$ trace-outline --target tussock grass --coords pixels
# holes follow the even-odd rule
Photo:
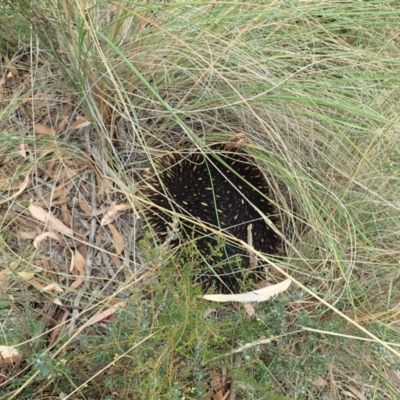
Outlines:
[[[45,395],[101,399],[122,398],[211,399],[230,391],[231,399],[364,399],[396,399],[399,388],[399,352],[398,289],[400,213],[399,40],[400,12],[396,1],[322,2],[147,2],[73,1],[67,2],[13,0],[0,5],[1,72],[0,147],[1,197],[8,200],[0,206],[0,244],[4,268],[17,262],[24,271],[32,271],[39,282],[60,284],[65,293],[41,292],[32,280],[14,275],[1,283],[2,344],[19,348],[24,361],[2,368],[2,398],[38,398]],[[181,144],[198,147],[242,137],[247,150],[255,156],[273,184],[287,225],[287,257],[266,275],[272,282],[287,273],[297,281],[286,294],[256,308],[257,320],[249,318],[241,308],[209,305],[199,298],[200,290],[191,284],[190,246],[185,248],[186,258],[154,242],[140,216],[145,205],[139,189],[143,170],[151,165],[153,159]],[[22,238],[19,223],[30,221],[29,230],[45,229],[26,212],[30,202],[42,204],[84,237],[63,247],[51,241],[34,249],[32,236]],[[112,202],[130,204],[135,212],[120,215],[112,230],[98,223]],[[67,290],[79,274],[70,269],[77,251],[83,252],[91,272],[81,286]],[[88,326],[93,316],[121,301],[125,303],[111,320]],[[24,191],[10,200],[27,175],[33,177]],[[66,188],[61,201],[51,197],[57,187]],[[216,386],[220,376],[221,387],[210,394],[210,381]],[[21,157],[21,146],[28,148],[28,157]],[[49,339],[56,326],[59,330],[53,341]],[[69,311],[63,321],[59,310]],[[85,214],[84,201],[91,211]]]

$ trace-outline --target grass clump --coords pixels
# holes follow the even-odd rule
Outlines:
[[[0,399],[31,399],[48,397],[98,399],[136,398],[173,399],[239,399],[398,398],[399,384],[398,280],[400,216],[398,207],[400,154],[399,105],[399,14],[397,1],[217,3],[103,1],[67,2],[13,0],[0,5],[0,311],[2,319],[0,344],[18,350],[19,356],[5,357],[0,365]],[[271,182],[286,227],[286,256],[278,263],[265,258],[266,280],[274,284],[288,274],[294,282],[287,292],[265,304],[257,304],[253,318],[241,306],[212,304],[202,300],[200,287],[192,282],[200,257],[189,243],[176,250],[154,240],[142,215],[147,202],[139,190],[145,171],[157,157],[185,144],[200,148],[221,141],[243,142]],[[19,34],[9,36],[11,27]]]

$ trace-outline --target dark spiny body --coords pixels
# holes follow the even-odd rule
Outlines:
[[[198,250],[207,260],[210,266],[205,263],[200,274],[196,278],[206,288],[215,282],[219,291],[224,293],[237,292],[240,286],[238,282],[244,275],[237,270],[250,268],[250,259],[247,251],[236,242],[227,239],[224,247],[217,252],[224,254],[210,257],[211,251],[220,244],[210,230],[199,226],[199,222],[248,243],[248,225],[252,224],[251,234],[253,247],[258,251],[269,254],[278,254],[280,246],[280,238],[265,222],[251,203],[270,219],[276,226],[280,227],[277,209],[269,202],[270,188],[264,176],[256,165],[254,159],[248,155],[240,154],[238,148],[231,145],[218,145],[212,147],[222,162],[213,154],[196,151],[188,154],[178,151],[158,159],[156,163],[157,174],[151,170],[146,178],[148,184],[144,190],[145,195],[156,205],[192,219],[192,223],[182,217],[180,227],[181,239],[194,238]],[[172,213],[167,214],[152,206],[146,210],[147,218],[160,239],[165,240],[172,218]],[[225,261],[240,255],[241,263],[227,262]],[[250,276],[254,278],[256,270],[252,270]]]

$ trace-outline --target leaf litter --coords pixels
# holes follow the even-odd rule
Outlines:
[[[8,63],[8,72],[0,75],[0,110],[13,103],[12,117],[0,121],[0,132],[22,132],[0,149],[0,189],[3,195],[0,201],[0,216],[2,223],[3,235],[7,233],[8,237],[5,243],[8,253],[17,255],[20,260],[29,260],[28,264],[11,260],[0,265],[0,289],[14,298],[24,291],[42,307],[47,307],[47,312],[40,312],[49,345],[55,342],[64,331],[63,326],[76,329],[80,326],[97,324],[101,321],[111,318],[117,308],[126,306],[122,299],[129,297],[133,289],[126,282],[134,282],[137,271],[120,267],[131,263],[132,247],[131,235],[124,234],[134,228],[130,205],[120,204],[120,197],[117,191],[112,192],[90,156],[89,149],[83,152],[75,133],[93,129],[90,119],[72,106],[80,103],[63,87],[58,89],[51,85],[43,85],[49,66],[44,65],[36,71],[37,86],[42,89],[32,89],[29,72]],[[12,353],[10,347],[10,353],[2,353],[3,364],[16,361],[16,353]],[[62,82],[62,76],[53,64],[52,69]],[[16,317],[12,307],[8,324]],[[23,360],[28,354],[18,354],[18,361]],[[29,93],[22,98],[16,97],[18,93]],[[98,298],[107,300],[99,303]]]

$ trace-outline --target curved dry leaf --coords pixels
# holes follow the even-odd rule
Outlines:
[[[75,289],[79,287],[84,281],[84,277],[80,277],[74,281],[70,286],[69,288],[71,289]]]
[[[108,226],[112,233],[113,237],[113,242],[116,249],[116,254],[117,256],[120,255],[124,248],[124,244],[122,236],[119,232],[114,226],[113,224],[109,224],[109,226]]]
[[[72,130],[81,129],[87,126],[91,125],[91,122],[84,117],[79,116],[75,119],[77,120],[72,124],[71,128]]]
[[[85,214],[90,215],[92,214],[91,210],[89,206],[86,202],[85,200],[80,199],[78,203],[81,209]]]
[[[117,214],[115,211],[113,207],[112,209],[108,210],[105,214],[101,220],[100,224],[103,226],[107,225],[115,221],[118,216],[118,212]]]
[[[73,262],[71,266],[71,273],[73,273],[76,275],[85,275],[86,271],[85,266],[85,259],[81,253],[77,250],[75,250],[73,260]]]
[[[37,232],[35,231],[28,231],[18,230],[16,231],[18,238],[18,239],[23,240],[31,240],[35,239],[36,236],[37,238]]]
[[[75,289],[81,285],[84,281],[86,273],[85,262],[85,260],[81,253],[77,250],[75,250],[73,260],[72,258],[70,271],[76,275],[80,275],[79,276],[70,286],[70,288]]]
[[[22,143],[19,145],[19,149],[18,151],[19,155],[23,158],[26,158],[27,156],[27,150],[26,152],[27,147],[26,144]]]
[[[229,302],[227,301],[236,302],[260,302],[268,300],[272,297],[283,292],[287,290],[291,283],[291,279],[287,279],[278,284],[269,286],[261,289],[250,292],[239,294],[230,294],[226,295],[220,294],[204,295],[203,298],[207,300],[219,302]]]
[[[43,291],[50,292],[54,291],[60,293],[62,293],[64,290],[59,286],[55,284],[50,284],[40,289]]]
[[[118,212],[122,212],[126,210],[128,210],[132,208],[130,204],[118,204],[120,205],[115,205],[115,210]]]
[[[35,238],[33,243],[35,248],[37,248],[37,247],[40,242],[48,237],[56,240],[61,243],[61,239],[56,233],[52,232],[44,232]]]
[[[86,326],[89,326],[99,322],[106,318],[115,313],[118,308],[125,307],[126,305],[126,303],[122,301],[117,303],[111,308],[109,308],[102,312],[98,315],[94,317],[90,320]]]
[[[119,214],[120,213],[124,211],[133,208],[128,204],[121,204],[117,205],[113,204],[107,212],[106,212],[101,221],[101,226],[104,226],[109,224],[113,222],[118,218]]]
[[[64,200],[70,192],[74,186],[74,182],[72,182],[67,186],[63,183],[56,187],[54,191],[52,191],[51,196],[47,197],[46,200],[50,201],[50,200],[54,202],[54,200],[59,199],[57,198],[62,197]]]
[[[72,217],[67,204],[65,203],[64,203],[60,205],[61,211],[62,222],[70,226],[72,225]]]
[[[62,233],[73,236],[73,231],[50,213],[42,208],[34,205],[29,205],[28,209],[33,217],[41,222],[46,223],[51,227],[57,230]]]
[[[34,128],[36,133],[40,133],[44,134],[53,135],[54,137],[55,133],[55,132],[53,128],[48,126],[37,123],[38,124],[34,124]]]
[[[6,198],[6,199],[0,201],[0,204],[7,202],[16,197],[24,191],[27,186],[29,182],[29,171],[26,177],[20,186],[18,190],[15,194],[11,196]]]
[[[66,116],[64,117],[63,117],[61,121],[59,123],[57,128],[58,132],[61,132],[65,127],[69,119],[69,118],[70,117]]]

